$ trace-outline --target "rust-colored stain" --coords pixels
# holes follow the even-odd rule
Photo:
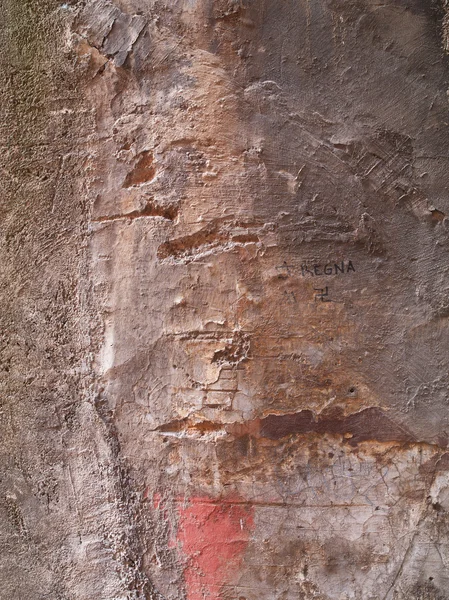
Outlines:
[[[345,417],[336,410],[333,415],[316,417],[309,409],[294,414],[270,415],[260,420],[260,436],[276,440],[295,434],[302,434],[311,432],[341,434],[348,437],[350,445],[354,446],[361,442],[369,440],[376,440],[381,442],[396,441],[408,442],[415,441],[413,435],[405,428],[390,418],[381,408],[373,407]]]
[[[187,418],[162,425],[156,429],[161,432],[176,433],[182,432],[201,435],[216,431],[221,431],[238,438],[249,435],[256,439],[264,438],[272,440],[281,440],[290,436],[299,436],[313,433],[341,435],[347,444],[354,447],[365,441],[388,442],[415,442],[419,441],[405,426],[397,422],[379,407],[371,407],[350,415],[345,416],[340,408],[336,408],[318,415],[309,410],[302,410],[295,413],[274,414],[242,423],[225,424],[205,420],[196,422]],[[438,442],[440,446],[447,447],[447,439],[442,437]]]
[[[223,587],[230,583],[237,572],[248,543],[251,532],[254,526],[253,507],[246,504],[240,504],[233,500],[214,501],[209,498],[199,497],[192,497],[189,502],[188,507],[179,507],[179,519],[178,540],[181,544],[183,553],[187,560],[184,576],[188,600],[221,600]]]
[[[156,171],[153,162],[153,154],[149,151],[142,151],[139,156],[136,164],[133,170],[128,173],[124,182],[123,187],[127,188],[140,185],[149,182],[155,177]]]

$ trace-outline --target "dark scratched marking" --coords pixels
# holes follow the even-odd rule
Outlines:
[[[288,302],[292,304],[297,302],[296,296],[293,291],[288,292],[290,291],[285,290],[284,292],[284,296],[287,301]]]
[[[324,287],[326,288],[314,288],[314,291],[320,292],[319,294],[315,294],[315,303],[316,301],[327,302],[331,302],[330,298],[329,297],[329,293],[328,286]]]
[[[279,277],[285,279],[293,275],[298,275],[304,277],[314,277],[340,275],[345,275],[356,271],[353,262],[350,260],[342,260],[341,262],[337,262],[322,264],[315,264],[311,265],[303,264],[298,268],[284,261],[284,263],[275,267],[279,274]]]
[[[285,260],[282,265],[274,267],[276,268],[276,269],[279,273],[279,277],[282,278],[286,278],[290,276],[293,272],[294,270],[294,266],[292,265],[288,265]]]

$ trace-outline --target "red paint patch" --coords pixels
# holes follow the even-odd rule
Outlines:
[[[160,493],[154,493],[153,496],[153,505],[155,510],[157,510],[160,508],[162,501],[162,497]]]
[[[230,500],[224,501],[216,501],[206,498],[191,498],[188,507],[179,507],[179,517],[178,540],[182,545],[183,552],[187,559],[187,564],[184,574],[188,600],[221,600],[221,589],[226,584],[230,584],[239,567],[248,543],[250,533],[254,526],[252,505],[234,503]]]

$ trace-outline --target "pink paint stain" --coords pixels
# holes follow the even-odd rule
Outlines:
[[[253,513],[253,507],[247,504],[239,503],[235,499],[219,500],[215,501],[208,498],[194,497],[189,500],[188,507],[179,506],[179,523],[177,540],[181,543],[183,552],[187,560],[184,575],[188,600],[222,600],[221,591],[224,585],[230,584],[238,571],[244,553],[248,544],[250,534],[254,526]]]

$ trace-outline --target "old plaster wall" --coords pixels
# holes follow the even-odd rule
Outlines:
[[[0,599],[9,600],[125,598],[133,570],[125,564],[130,552],[122,532],[129,527],[119,485],[114,446],[106,440],[106,430],[94,407],[95,389],[91,363],[101,341],[101,324],[91,303],[87,250],[88,208],[86,185],[90,153],[89,136],[96,130],[91,106],[84,103],[80,79],[82,71],[69,28],[73,17],[68,6],[49,0],[1,0],[0,5],[0,167],[1,184],[0,306],[1,340],[0,349],[1,423],[0,463]]]
[[[2,33],[13,56],[1,54],[5,77],[3,133],[5,189],[3,278],[8,284],[2,315],[10,332],[4,343],[5,392],[2,495],[5,598],[280,600],[446,600],[449,588],[448,317],[448,63],[445,54],[445,3],[414,0],[92,0],[78,3],[8,2],[1,7],[6,17]]]

